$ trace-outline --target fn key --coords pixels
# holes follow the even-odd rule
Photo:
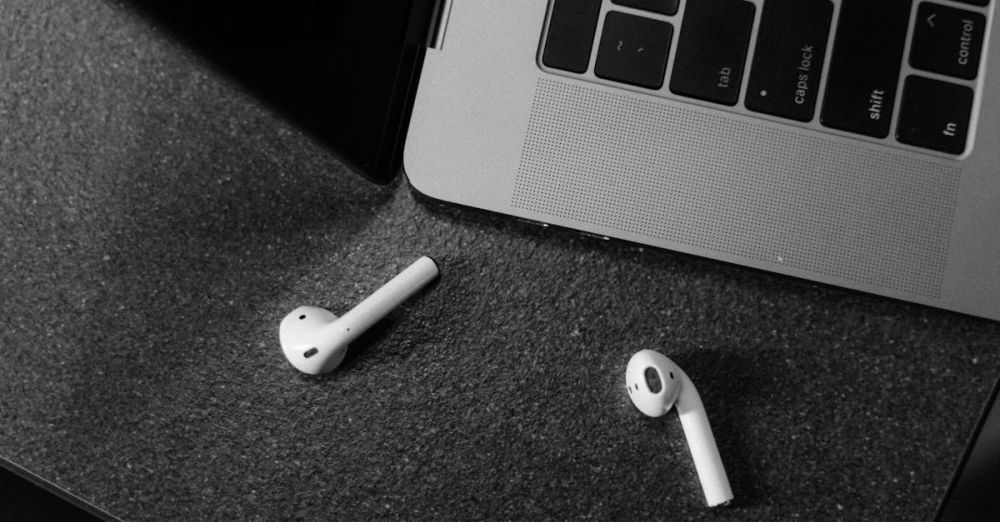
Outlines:
[[[909,76],[905,81],[897,130],[897,138],[900,142],[925,148],[958,155],[965,151],[973,100],[973,92],[969,87],[916,76]]]

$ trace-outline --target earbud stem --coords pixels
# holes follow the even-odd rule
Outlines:
[[[411,296],[416,293],[438,275],[439,271],[437,265],[431,258],[425,256],[420,258],[349,311],[337,319],[330,327],[336,330],[335,335],[338,342],[348,344]]]
[[[684,372],[680,370],[681,392],[675,406],[682,425],[703,490],[708,506],[713,507],[729,502],[734,498],[702,401],[694,385]]]

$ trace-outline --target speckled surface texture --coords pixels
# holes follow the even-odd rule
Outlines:
[[[378,188],[343,168],[329,151],[259,104],[126,7],[96,0],[0,2],[0,351],[0,454],[124,519],[531,519],[920,520],[932,516],[1000,366],[1000,324],[627,243],[607,242],[425,200],[401,182]],[[277,346],[277,323],[293,307],[310,303],[343,312],[422,253],[438,259],[442,278],[360,339],[339,371],[316,379],[291,370]],[[701,391],[737,496],[733,507],[706,510],[677,417],[652,420],[635,411],[623,389],[625,363],[640,348],[660,349],[683,367]]]

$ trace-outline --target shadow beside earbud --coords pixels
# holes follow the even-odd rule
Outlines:
[[[334,374],[352,371],[357,365],[380,364],[389,359],[404,358],[409,354],[413,343],[407,338],[403,344],[386,342],[396,328],[397,323],[408,321],[420,321],[426,314],[415,315],[412,311],[419,310],[427,294],[438,286],[443,274],[428,283],[404,303],[392,311],[355,339],[350,345],[342,361],[335,370],[322,375],[314,376],[302,375],[306,378],[325,379]],[[409,331],[413,331],[412,326]]]
[[[752,356],[738,353],[736,349],[726,350],[721,349],[680,352],[673,355],[697,387],[703,402],[735,497],[726,507],[744,507],[758,504],[769,495],[760,476],[768,471],[756,464],[761,460],[753,457],[748,448],[752,446],[748,441],[754,435],[748,428],[754,425],[755,421],[749,417],[748,405],[765,403],[776,393],[788,393],[788,390],[775,390],[772,383],[778,382],[772,368],[778,368],[776,361],[784,358],[787,354],[774,350],[753,351]]]

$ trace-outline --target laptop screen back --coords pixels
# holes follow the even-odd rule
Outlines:
[[[421,62],[433,1],[369,2],[336,2],[313,0],[260,1],[131,0],[131,4],[240,84],[332,148],[351,165],[373,181],[385,184],[395,176],[400,166],[400,150],[416,72]]]

